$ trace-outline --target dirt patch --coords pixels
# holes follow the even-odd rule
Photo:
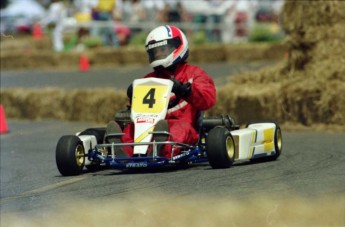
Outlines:
[[[107,198],[106,201],[99,199],[95,201],[89,199],[88,201],[78,201],[71,199],[74,203],[63,204],[60,202],[51,205],[56,209],[46,209],[38,215],[30,215],[23,213],[15,214],[9,213],[2,216],[1,222],[1,226],[61,226],[61,219],[70,226],[111,226],[115,224],[119,226],[234,226],[344,226],[344,197],[303,198],[295,197],[280,199],[275,198],[271,195],[263,196],[251,197],[246,200],[239,200],[228,198],[222,198],[206,197],[201,198],[189,196],[182,198],[171,195],[156,195],[155,197],[147,196],[144,198],[136,196],[124,199],[115,199]],[[59,201],[65,201],[65,197]],[[88,208],[80,211],[84,207]],[[155,194],[151,192],[146,194]]]

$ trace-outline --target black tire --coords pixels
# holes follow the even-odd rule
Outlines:
[[[216,127],[211,129],[208,134],[206,138],[206,152],[208,160],[212,168],[216,169],[223,168],[229,168],[233,164],[235,157],[235,144],[232,136],[229,130],[223,127]]]
[[[102,127],[104,128],[89,128],[81,132],[79,135],[94,135],[96,138],[98,144],[102,144],[103,142],[106,129],[106,128]]]
[[[269,160],[274,160],[279,159],[277,158],[281,155],[282,149],[282,142],[283,144],[282,134],[280,126],[276,124],[276,128],[274,136],[274,143],[276,152],[275,155],[268,157]]]
[[[281,155],[282,149],[282,145],[283,141],[282,136],[282,132],[280,127],[278,123],[272,120],[257,120],[249,122],[246,126],[246,129],[250,124],[263,123],[273,123],[277,126],[276,127],[274,134],[274,144],[276,153],[274,155],[266,157],[255,159],[251,160],[254,161],[272,161],[277,160],[280,155]]]
[[[77,136],[71,135],[61,137],[57,144],[56,151],[56,161],[57,167],[60,173],[64,176],[69,176],[78,175],[82,172],[85,162],[85,152],[82,141]]]

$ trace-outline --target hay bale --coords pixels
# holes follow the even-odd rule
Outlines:
[[[63,106],[67,114],[66,119],[69,120],[79,121],[79,120],[105,123],[109,121],[114,119],[115,112],[126,107],[127,101],[126,94],[122,91],[117,92],[112,89],[92,89],[90,90],[74,90],[66,93],[66,101]]]
[[[221,62],[225,61],[226,58],[224,50],[224,47],[220,45],[203,45],[205,46],[191,47],[190,51],[190,55],[188,60],[191,62],[197,62],[201,63],[210,62]]]
[[[345,16],[343,12],[345,11],[345,2],[341,1],[300,1],[295,0],[293,1],[285,1],[281,15],[283,28],[289,37],[286,42],[288,46],[289,56],[289,62],[287,66],[287,70],[303,70],[305,65],[314,58],[314,54],[312,51],[315,46],[326,40],[335,40],[337,39],[344,40],[345,34]],[[331,53],[329,49],[327,53]]]
[[[345,125],[345,100],[344,96],[345,86],[345,14],[345,2],[339,1],[294,1],[285,1],[282,14],[283,27],[289,36],[286,42],[289,53],[288,59],[281,62],[274,67],[264,69],[258,72],[247,73],[230,79],[230,85],[219,89],[219,99],[216,107],[212,109],[214,114],[229,112],[238,117],[238,121],[242,124],[249,118],[265,117],[273,117],[280,122],[293,122],[309,126],[316,124]]]
[[[14,88],[12,89],[3,89],[1,92],[1,103],[5,106],[7,115],[11,118],[23,119],[39,119],[48,118],[61,119],[65,119],[65,111],[60,107],[64,101],[64,94],[61,89],[53,88],[48,88],[40,90],[34,89],[30,89]]]
[[[124,64],[129,64],[133,65],[136,64],[143,65],[147,65],[149,62],[147,54],[144,48],[133,48],[127,47],[129,48],[123,48],[121,49],[121,53],[123,57]]]
[[[92,65],[96,66],[100,65],[105,66],[116,66],[123,65],[124,63],[123,59],[122,54],[119,50],[120,49],[99,49],[101,50],[96,50],[91,53],[90,54],[89,58],[92,63]]]
[[[75,121],[88,121],[104,123],[114,119],[114,113],[126,107],[127,102],[127,98],[124,91],[115,91],[111,89],[80,90],[66,91],[58,88],[34,89],[28,89],[15,88],[11,89],[5,89],[1,90],[1,102],[5,107],[7,116],[10,118],[21,119],[30,119],[34,120],[41,119],[55,119]]]
[[[248,61],[272,60],[280,60],[284,58],[284,52],[286,52],[286,48],[287,48],[284,43],[280,44],[260,43],[261,44],[256,44],[254,45],[250,44],[232,45],[228,45],[224,46],[222,51],[226,52],[225,53],[226,60],[227,62]]]
[[[231,83],[217,91],[217,102],[215,106],[206,113],[209,115],[215,115],[230,114],[238,124],[245,124],[252,120],[263,119],[282,119],[281,103],[282,99],[280,97],[282,96],[280,84],[276,83],[257,84],[253,83],[249,83],[239,89],[238,88],[238,84],[229,82]]]
[[[345,9],[345,4],[343,1],[335,0],[307,0],[303,1],[297,0],[290,0],[284,2],[283,8],[281,13],[282,25],[285,32],[290,35],[293,34],[300,34],[301,36],[305,35],[303,33],[309,29],[315,27],[323,26],[323,25],[327,26],[343,22],[345,19],[344,11]]]

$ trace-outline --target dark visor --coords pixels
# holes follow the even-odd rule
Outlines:
[[[169,55],[176,49],[181,45],[181,41],[179,37],[175,37],[175,38],[156,42],[154,41],[149,43],[146,47],[147,53],[148,51],[149,59],[150,63],[156,60],[164,59],[165,58]]]

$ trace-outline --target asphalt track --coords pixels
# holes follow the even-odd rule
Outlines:
[[[345,140],[345,133],[297,132],[283,132],[283,152],[278,161],[258,163],[237,163],[230,169],[213,170],[207,163],[196,165],[186,169],[168,169],[156,172],[127,172],[109,169],[93,173],[86,173],[82,175],[73,177],[62,177],[57,170],[55,162],[55,149],[57,141],[62,135],[73,134],[86,128],[100,126],[94,123],[80,122],[65,122],[53,120],[29,121],[22,121],[8,120],[10,132],[1,136],[0,168],[1,172],[1,216],[12,213],[43,215],[47,211],[57,206],[67,207],[77,201],[83,200],[92,203],[96,203],[112,198],[122,199],[130,201],[143,196],[153,196],[157,194],[165,194],[178,198],[203,198],[208,197],[245,199],[252,198],[258,195],[265,195],[272,198],[287,198],[293,194],[304,198],[311,199],[328,196],[343,197],[345,192],[345,182],[344,178],[345,168]],[[69,89],[76,87],[88,87],[91,83],[75,82],[73,76],[66,83],[66,72],[49,72],[51,78],[44,81],[37,79],[44,73],[26,72],[7,72],[1,75],[1,87],[30,87],[59,86]],[[119,69],[125,72],[140,72],[140,68],[132,69]],[[213,65],[206,70],[215,70],[221,66]],[[220,73],[216,81],[226,81]],[[98,87],[108,83],[96,80]],[[76,76],[82,77],[79,72],[71,72]],[[124,88],[125,80],[122,85],[118,83],[120,89]],[[105,70],[104,75],[113,74]],[[94,71],[100,73],[103,71]]]
[[[111,69],[91,69],[86,72],[81,72],[77,70],[72,70],[68,71],[62,70],[40,70],[18,71],[1,71],[1,75],[0,80],[1,84],[1,88],[12,88],[16,87],[31,88],[37,88],[56,87],[68,90],[75,89],[91,89],[97,87],[110,87],[116,89],[127,89],[128,86],[134,79],[141,78],[152,70],[150,67],[138,66],[128,66]],[[248,64],[232,64],[222,63],[202,64],[200,65],[205,71],[211,75],[215,82],[216,86],[221,86],[226,84],[229,75],[234,75],[244,71],[254,71],[266,66],[274,64],[274,62],[256,62]]]

